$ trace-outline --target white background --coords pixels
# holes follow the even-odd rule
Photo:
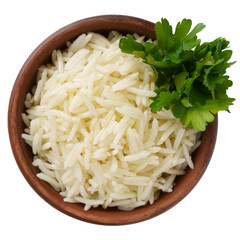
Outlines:
[[[189,1],[185,0],[173,1],[149,0],[145,1],[115,0],[81,1],[67,0],[50,1],[52,0],[30,1],[24,0],[18,1],[9,0],[0,2],[0,44],[1,48],[0,63],[0,79],[1,83],[0,92],[0,139],[1,143],[0,198],[0,239],[80,239],[84,238],[91,239],[147,239],[151,237],[159,239],[240,239],[240,189],[239,185],[240,181],[239,132],[240,112],[239,93],[240,89],[239,68],[240,59],[239,30],[240,17],[238,4],[237,0],[197,1]],[[235,85],[228,92],[230,96],[236,98],[234,106],[230,108],[231,114],[224,112],[219,113],[219,128],[216,148],[209,166],[203,177],[191,193],[176,206],[164,214],[147,221],[127,226],[100,226],[79,221],[61,213],[49,205],[36,194],[24,179],[17,166],[11,151],[7,128],[7,112],[10,93],[16,77],[23,63],[29,55],[41,41],[60,28],[79,19],[102,14],[119,14],[130,15],[146,19],[155,22],[165,17],[174,25],[183,18],[191,18],[194,25],[200,22],[204,22],[207,26],[199,36],[205,41],[211,41],[220,36],[225,37],[231,42],[231,48],[234,52],[232,59],[239,61],[227,71]]]

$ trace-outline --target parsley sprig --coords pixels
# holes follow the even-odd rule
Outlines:
[[[180,118],[183,124],[188,127],[192,127],[196,130],[205,131],[207,124],[214,120],[214,114],[224,110],[229,111],[229,106],[233,104],[234,98],[229,98],[227,94],[227,89],[232,86],[232,82],[226,74],[226,69],[230,67],[235,62],[228,62],[232,55],[232,51],[228,49],[230,43],[224,38],[218,38],[211,42],[206,42],[202,44],[196,35],[206,26],[201,23],[197,24],[191,31],[192,23],[191,19],[184,19],[177,24],[174,34],[172,28],[167,19],[162,18],[160,22],[155,23],[156,43],[148,41],[144,44],[137,42],[132,35],[128,35],[120,39],[119,46],[122,52],[134,55],[143,59],[144,62],[150,65],[154,70],[156,77],[155,85],[157,86],[156,92],[158,96],[151,98],[153,101],[150,106],[152,112],[160,111],[163,108],[172,110],[173,114],[176,118]]]

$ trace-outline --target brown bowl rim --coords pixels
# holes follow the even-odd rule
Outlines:
[[[174,188],[172,193],[164,194],[152,205],[149,204],[145,206],[137,208],[129,212],[121,211],[114,208],[105,210],[101,208],[91,209],[84,212],[82,204],[74,204],[63,202],[62,197],[55,194],[53,189],[49,189],[50,185],[37,178],[30,163],[27,163],[23,150],[26,144],[22,141],[21,134],[18,134],[18,126],[17,121],[19,114],[17,110],[21,89],[24,84],[24,80],[30,68],[39,58],[41,59],[43,52],[53,44],[60,39],[65,42],[76,37],[84,32],[93,31],[103,33],[108,32],[114,28],[123,33],[131,33],[136,32],[140,34],[147,30],[150,34],[148,37],[154,38],[154,23],[140,18],[123,15],[101,15],[83,19],[69,24],[55,32],[43,41],[31,54],[23,65],[19,73],[13,86],[10,98],[8,110],[8,129],[11,146],[18,167],[29,184],[39,196],[52,206],[62,212],[70,216],[83,221],[91,223],[107,225],[119,225],[135,223],[149,219],[163,213],[174,206],[190,193],[202,176],[206,169],[209,163],[215,146],[217,134],[218,122],[217,114],[214,121],[208,125],[206,130],[202,135],[202,143],[198,149],[194,152],[194,157],[196,161],[194,170],[188,169],[185,175],[182,176],[176,181],[181,182],[181,186],[177,184]],[[62,48],[61,44],[54,48]]]

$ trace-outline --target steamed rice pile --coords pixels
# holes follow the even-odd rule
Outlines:
[[[122,53],[118,46],[121,35],[113,30],[107,38],[95,33],[82,34],[73,43],[67,42],[67,49],[63,51],[55,50],[52,54],[52,63],[39,68],[36,86],[26,96],[25,105],[27,109],[22,115],[26,128],[22,136],[31,147],[34,155],[33,165],[39,168],[40,172],[37,176],[48,183],[64,197],[64,201],[85,204],[85,210],[100,205],[104,208],[111,207],[117,207],[122,210],[129,210],[155,201],[161,192],[171,192],[173,189],[175,176],[184,174],[185,167],[194,168],[190,155],[200,144],[198,134],[192,129],[186,129],[179,120],[174,118],[171,111],[163,110],[157,113],[151,113],[149,106],[152,101],[148,98],[155,96],[155,77],[152,69],[135,56]],[[144,38],[134,34],[134,37],[142,43]]]

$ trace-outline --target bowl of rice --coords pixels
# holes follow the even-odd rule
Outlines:
[[[153,69],[136,57],[122,52],[119,48],[119,39],[127,34],[132,34],[135,39],[142,43],[155,40],[154,23],[134,17],[119,15],[103,15],[80,20],[64,27],[52,34],[37,47],[25,62],[15,81],[9,103],[8,120],[9,135],[13,153],[19,168],[27,181],[37,194],[58,210],[74,218],[92,223],[108,225],[117,225],[135,223],[152,218],[166,211],[178,203],[194,188],[206,169],[213,153],[217,134],[217,115],[214,121],[208,125],[205,132],[197,132],[193,129],[187,128],[167,110],[152,113],[149,107],[151,102],[150,97],[154,97],[155,77]]]

